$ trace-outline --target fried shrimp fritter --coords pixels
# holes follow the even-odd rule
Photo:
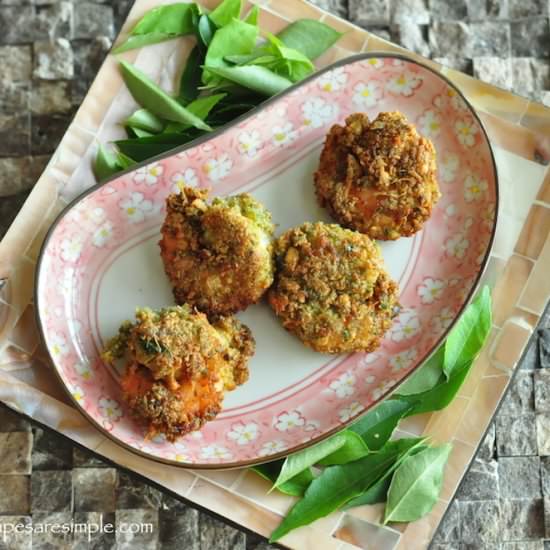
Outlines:
[[[418,134],[414,126],[408,123],[404,115],[398,112],[380,113],[371,123],[366,114],[358,113],[350,115],[346,120],[345,126],[334,125],[327,136],[320,160],[319,168],[314,175],[317,196],[321,205],[327,208],[333,217],[344,226],[362,232],[375,239],[393,240],[403,236],[410,236],[419,231],[431,215],[432,209],[441,196],[436,178],[436,151],[430,140]]]
[[[154,380],[149,369],[136,364],[129,365],[121,382],[124,397],[134,415],[140,420],[145,420],[148,425],[148,438],[160,433],[165,435],[168,440],[172,441],[185,434],[199,429],[208,421],[214,419],[221,409],[223,398],[220,379],[215,370],[206,372],[185,380],[174,390],[170,390],[165,383]]]
[[[148,436],[163,433],[170,440],[199,428],[206,422],[214,418],[221,409],[225,391],[233,390],[248,379],[248,360],[254,354],[255,345],[250,330],[234,318],[219,318],[215,325],[210,324],[206,316],[185,305],[156,311],[143,309],[137,311],[135,323],[127,322],[122,325],[118,336],[111,340],[102,354],[102,359],[109,364],[122,357],[126,357],[126,367],[121,382],[124,398],[135,416],[148,424]]]
[[[205,315],[192,313],[188,307],[166,309],[158,313],[148,309],[141,309],[136,312],[137,323],[133,326],[128,339],[128,349],[135,362],[148,368],[154,380],[164,379],[170,389],[175,389],[179,386],[178,379],[185,377],[191,377],[207,368],[207,362],[225,349],[223,337],[211,326]]]
[[[372,351],[378,347],[384,334],[390,327],[398,305],[398,287],[385,271],[382,258],[377,245],[368,236],[330,224],[318,223],[306,223],[283,234],[275,243],[276,271],[275,282],[268,294],[269,303],[282,321],[284,327],[297,336],[308,346],[317,351],[331,353],[359,351]]]
[[[237,312],[258,301],[273,281],[272,238],[274,229],[269,212],[247,193],[224,199],[215,198],[210,205],[206,203],[207,191],[184,187],[180,194],[171,194],[167,200],[167,215],[163,225],[160,246],[166,272],[172,284],[176,303],[187,303],[210,315],[225,315]]]

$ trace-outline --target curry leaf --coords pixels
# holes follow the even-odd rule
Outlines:
[[[103,181],[121,170],[122,168],[118,162],[115,154],[109,152],[106,148],[101,145],[99,146],[94,165],[94,172],[98,181]]]
[[[132,114],[125,122],[126,125],[153,133],[159,133],[163,131],[165,125],[162,120],[146,109],[139,109]]]
[[[447,381],[445,379],[431,389],[421,393],[407,396],[397,396],[401,400],[408,401],[411,406],[410,410],[405,414],[408,416],[441,410],[450,404],[458,392],[471,368],[473,362],[469,361],[456,368]]]
[[[116,158],[118,163],[123,170],[127,169],[136,164],[136,161],[119,151],[117,151]]]
[[[451,376],[454,370],[462,364],[467,361],[475,359],[482,347],[490,331],[492,322],[491,309],[491,297],[489,288],[485,286],[479,295],[470,305],[463,314],[449,335],[445,345],[445,352],[443,370],[447,378]]]
[[[344,434],[340,433],[325,440],[317,444],[289,456],[285,460],[273,488],[277,488],[282,484],[304,470],[315,464],[344,446],[346,442],[346,438]]]
[[[187,110],[196,116],[203,120],[207,117],[210,112],[215,106],[218,103],[227,95],[225,94],[216,94],[213,95],[202,97],[196,99],[187,105]],[[171,123],[166,126],[166,132],[178,132],[186,129],[191,126],[187,124]]]
[[[174,35],[162,33],[150,33],[145,35],[141,35],[129,36],[120,46],[116,47],[113,51],[114,54],[119,54],[134,49],[141,48],[141,47],[166,41],[174,39]]]
[[[129,137],[141,138],[144,137],[150,137],[156,134],[154,134],[145,130],[128,125],[125,127]]]
[[[258,26],[257,25],[258,23],[259,9],[258,5],[254,5],[244,20],[247,23]]]
[[[420,452],[429,446],[422,444],[422,441],[408,440],[411,441],[410,447],[403,450],[394,463],[386,470],[381,477],[362,494],[349,502],[344,506],[344,510],[354,507],[382,502],[386,501],[387,494],[391,481],[393,473],[404,460],[413,454]],[[389,442],[387,447],[391,448],[396,442]]]
[[[356,422],[349,427],[349,429],[359,434],[363,439],[371,450],[377,450],[383,447],[390,437],[399,421],[411,408],[412,406],[409,402],[397,399],[393,399],[382,402],[363,416]]]
[[[230,63],[238,65],[242,65],[250,63],[262,64],[262,58],[269,58],[265,60],[268,62],[273,62],[276,58],[272,55],[266,55],[264,51],[257,51],[250,54],[234,55],[227,55],[223,58]]]
[[[213,108],[222,100],[228,95],[222,92],[221,94],[216,94],[199,98],[190,103],[186,108],[201,119],[205,119]]]
[[[230,23],[234,19],[239,19],[242,8],[242,0],[225,0],[215,8],[209,15],[210,19],[220,28]]]
[[[196,25],[199,14],[199,10],[196,4],[192,3],[177,3],[157,7],[148,11],[136,25],[131,32],[132,35],[142,35],[152,33],[164,33],[179,36],[192,33]]]
[[[398,440],[384,452],[372,453],[361,459],[344,465],[336,465],[325,468],[321,474],[310,483],[302,499],[298,501],[271,535],[270,541],[276,541],[292,530],[329,514],[362,493],[378,479],[394,462],[404,449],[410,446],[410,440]],[[416,444],[422,440],[414,440]]]
[[[442,483],[444,468],[451,450],[451,445],[447,444],[437,447],[429,447],[419,453],[409,457],[397,468],[393,477],[388,492],[385,512],[384,523],[391,521],[398,522],[413,521],[430,512],[438,499]]]
[[[211,128],[198,117],[186,109],[154,83],[149,77],[135,67],[123,61],[120,64],[123,77],[126,84],[130,92],[136,101],[144,108],[161,118],[177,122],[185,123],[203,130],[211,130]]]
[[[198,8],[196,4],[190,4],[181,3],[157,7],[147,12],[134,28],[127,40],[115,49],[113,53],[119,53],[147,45],[169,40],[179,36],[193,33],[196,26],[199,13]]]
[[[306,56],[297,50],[286,46],[280,39],[269,33],[267,33],[268,42],[264,43],[249,54],[231,55],[225,56],[225,60],[231,63],[239,65],[249,64],[256,65],[262,65],[276,73],[295,82],[304,78],[314,70],[314,65]]]
[[[310,468],[307,468],[295,476],[279,486],[278,490],[283,493],[293,496],[302,496],[310,483],[314,478],[313,474]],[[263,478],[273,483],[275,482],[279,474],[284,460],[279,460],[277,461],[264,464],[253,467],[252,470],[259,474]]]
[[[270,50],[276,55],[276,67],[279,67],[276,71],[294,82],[298,81],[304,78],[314,70],[314,65],[306,56],[296,49],[288,47],[278,38],[269,33],[267,36],[271,46]],[[274,71],[275,67],[269,67]]]
[[[340,464],[344,464],[365,457],[370,452],[368,447],[362,438],[356,433],[350,430],[346,430],[341,432],[345,437],[345,441],[344,445],[318,462],[319,465],[326,466]]]
[[[228,55],[237,55],[250,54],[255,46],[258,33],[258,27],[244,22],[237,19],[235,19],[217,31],[214,36],[207,51],[204,63],[204,69],[202,77],[202,81],[207,84],[217,80],[208,69],[219,67],[224,67],[228,66],[227,62],[223,58]]]
[[[394,472],[391,465],[386,472],[388,475],[384,475],[376,482],[364,492],[362,494],[351,500],[342,508],[346,510],[355,507],[366,505],[370,505],[385,502],[387,498],[387,493],[391,483],[391,474]]]
[[[196,32],[201,44],[206,48],[209,46],[216,31],[216,27],[207,15],[201,15],[198,22]]]
[[[415,372],[397,389],[397,395],[412,395],[424,392],[430,390],[438,384],[443,376],[443,365],[445,349],[442,344],[435,353]]]
[[[187,143],[200,136],[203,133],[193,128],[184,132],[169,134],[162,134],[154,136],[134,139],[120,140],[115,142],[120,151],[124,154],[138,162],[144,161],[175,148],[180,145]]]
[[[292,48],[304,54],[308,59],[313,60],[317,58],[334,44],[343,34],[318,21],[307,19],[301,19],[291,24],[276,35],[288,48]]]
[[[202,69],[202,65],[204,61],[204,50],[197,43],[191,51],[187,59],[186,64],[181,76],[178,98],[180,101],[186,104],[197,98],[200,92],[199,88],[201,81]]]
[[[227,123],[239,116],[249,111],[257,106],[261,100],[257,100],[255,101],[233,102],[229,104],[217,106],[213,109],[208,118],[208,123],[214,126],[219,126]]]
[[[212,68],[208,69],[213,73],[232,82],[259,93],[268,97],[276,94],[284,90],[292,85],[291,81],[277,74],[262,66],[244,65],[245,66],[222,67]]]

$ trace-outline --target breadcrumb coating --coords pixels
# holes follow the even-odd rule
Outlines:
[[[372,351],[378,347],[385,332],[389,329],[398,308],[398,286],[386,273],[378,246],[366,235],[346,229],[334,224],[306,223],[283,234],[275,243],[276,271],[275,282],[268,294],[269,302],[285,328],[296,335],[308,346],[317,351],[331,353],[359,351]]]
[[[418,133],[413,125],[409,124],[404,115],[398,112],[383,112],[372,121],[363,113],[352,114],[345,120],[345,126],[334,125],[328,134],[321,155],[319,167],[314,176],[317,197],[321,205],[327,208],[333,217],[344,226],[362,232],[375,239],[393,240],[403,236],[410,236],[419,231],[430,216],[434,206],[441,196],[436,178],[436,152],[432,142]]]
[[[197,429],[216,416],[221,409],[225,391],[233,390],[248,379],[248,362],[255,350],[255,344],[250,330],[233,317],[220,317],[213,326],[204,314],[184,305],[155,311],[146,308],[137,310],[135,323],[125,322],[121,327],[118,335],[109,342],[102,354],[102,358],[108,365],[121,358],[125,358],[126,364],[121,383],[124,398],[133,414],[148,425],[148,438],[162,432],[170,440]]]
[[[272,238],[274,229],[269,212],[247,193],[224,199],[215,198],[210,205],[206,203],[207,191],[184,187],[181,193],[170,195],[167,200],[167,215],[161,231],[162,235],[160,246],[166,272],[172,284],[177,304],[188,303],[211,316],[232,314],[258,302],[273,281]]]

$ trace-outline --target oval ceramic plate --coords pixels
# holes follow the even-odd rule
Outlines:
[[[496,169],[487,136],[473,110],[451,84],[430,69],[402,57],[362,55],[339,62],[271,100],[227,128],[146,165],[141,166],[91,190],[68,207],[53,225],[41,252],[36,285],[36,300],[40,327],[57,373],[77,405],[101,430],[128,448],[153,459],[186,466],[212,468],[243,466],[272,459],[316,442],[340,429],[385,397],[425,360],[446,335],[472,295],[488,257],[495,227],[498,192]],[[272,211],[278,234],[305,221],[331,220],[315,201],[312,179],[325,135],[333,123],[342,123],[351,112],[363,111],[373,118],[381,111],[401,110],[436,145],[442,197],[423,231],[413,237],[382,243],[383,255],[391,275],[400,282],[402,310],[376,353],[334,356],[314,353],[284,330],[266,303],[257,304],[238,316],[251,327],[258,347],[250,366],[250,381],[226,396],[222,413],[202,429],[172,444],[160,437],[145,441],[143,427],[128,416],[115,375],[99,361],[99,351],[124,320],[133,318],[136,306],[162,307],[174,303],[157,246],[167,195],[177,190],[179,184],[211,188],[216,196],[248,191]]]

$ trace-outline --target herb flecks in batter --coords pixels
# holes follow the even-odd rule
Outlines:
[[[269,302],[287,330],[294,333],[308,346],[318,351],[332,353],[356,351],[372,351],[378,346],[383,335],[391,325],[397,307],[398,285],[387,275],[378,246],[367,236],[332,224],[316,223],[307,223],[288,231],[275,242],[275,255],[277,268],[275,282],[269,293]]]
[[[333,217],[344,226],[364,233],[375,239],[393,240],[403,236],[411,236],[422,228],[440,197],[436,176],[437,169],[435,148],[430,140],[420,135],[400,112],[381,113],[371,122],[365,114],[359,113],[348,116],[345,126],[334,125],[327,136],[321,156],[319,167],[314,176],[317,196],[321,205],[327,208]]]
[[[206,191],[183,187],[181,193],[170,195],[167,200],[167,215],[162,229],[161,252],[167,274],[172,284],[176,303],[188,303],[211,316],[235,313],[260,300],[273,281],[272,236],[274,228],[269,212],[257,201],[248,194],[242,194],[225,199],[216,198],[208,205]]]
[[[225,391],[233,390],[248,379],[248,360],[254,354],[255,345],[250,330],[233,317],[221,317],[214,324],[210,323],[205,315],[186,305],[153,311],[147,308],[137,310],[135,323],[127,322],[122,325],[118,336],[111,340],[102,354],[102,359],[109,364],[125,356],[126,366],[121,382],[124,397],[134,415],[147,424],[149,437],[162,432],[170,441],[199,428],[217,415],[221,408]]]

